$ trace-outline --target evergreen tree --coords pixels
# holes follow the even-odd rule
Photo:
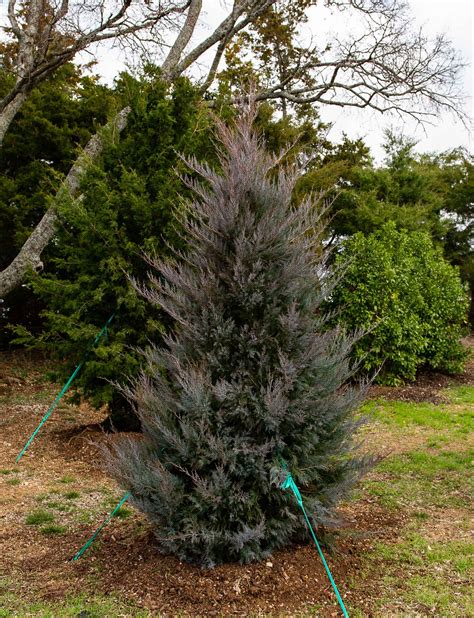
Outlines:
[[[109,471],[132,496],[132,503],[146,514],[152,522],[162,550],[185,560],[208,566],[227,561],[247,562],[264,558],[275,549],[308,536],[292,497],[277,487],[284,476],[282,461],[286,461],[303,492],[307,509],[316,525],[334,521],[336,506],[370,462],[354,453],[352,437],[359,423],[353,414],[363,395],[363,386],[347,384],[353,371],[349,358],[354,338],[326,327],[327,317],[319,310],[334,281],[315,245],[322,233],[307,234],[316,222],[315,205],[308,200],[295,209],[290,205],[298,170],[277,171],[277,157],[266,153],[252,129],[252,111],[243,115],[233,131],[220,125],[220,174],[193,160],[189,166],[203,177],[203,183],[188,180],[197,197],[184,224],[189,250],[170,261],[153,261],[157,271],[147,288],[139,288],[150,302],[163,308],[176,322],[175,332],[166,337],[166,346],[152,345],[144,354],[147,367],[126,391],[135,405],[144,432],[140,439],[122,436],[112,442],[108,456]]]
[[[98,83],[97,78],[83,75],[81,68],[67,63],[35,90],[13,121],[0,149],[0,270],[4,269],[14,258],[48,207],[50,196],[56,191],[77,155],[78,149],[86,144],[98,125],[104,124],[114,105],[114,97],[110,89]],[[37,335],[40,329],[39,312],[43,304],[25,285],[8,294],[0,306],[0,346],[6,346],[12,337],[12,332],[5,327],[8,323],[21,324]],[[0,97],[7,93],[12,74],[0,67]]]
[[[470,309],[469,313],[471,328],[474,327],[474,156],[463,149],[459,148],[437,155],[424,156],[423,161],[426,166],[430,166],[437,171],[437,191],[443,198],[442,214],[447,231],[444,241],[444,253],[449,261],[459,267],[462,279],[468,283],[470,294]]]
[[[108,144],[96,164],[89,167],[82,180],[82,200],[60,205],[61,226],[56,235],[56,241],[45,254],[45,271],[30,284],[45,304],[43,332],[33,343],[68,361],[59,365],[54,376],[59,382],[66,379],[75,363],[79,362],[110,315],[116,313],[108,333],[89,354],[87,362],[75,380],[76,399],[84,397],[97,407],[108,404],[113,425],[118,429],[135,429],[137,425],[127,402],[111,384],[137,372],[139,367],[137,348],[145,346],[150,338],[157,340],[170,323],[160,309],[149,305],[129,284],[127,274],[141,281],[146,278],[148,267],[142,255],[152,250],[166,255],[168,245],[180,246],[182,242],[176,231],[175,211],[179,206],[176,197],[184,189],[176,170],[179,166],[178,150],[211,158],[213,150],[207,112],[196,89],[185,79],[179,80],[171,87],[162,82],[153,67],[148,67],[142,78],[136,79],[124,73],[116,85],[115,94],[128,102],[132,107],[127,128],[119,142]],[[18,341],[31,340],[28,334],[17,328]]]
[[[360,139],[353,141],[345,137],[342,143],[330,149],[321,161],[317,161],[302,180],[299,187],[300,192],[312,190],[329,190],[334,199],[332,207],[331,232],[335,239],[352,235],[358,232],[369,234],[379,229],[388,221],[394,221],[399,228],[415,231],[422,229],[430,233],[435,240],[441,240],[446,228],[440,216],[443,205],[443,197],[437,190],[437,176],[439,172],[432,166],[424,165],[413,152],[414,142],[387,132],[384,148],[387,155],[382,166],[374,166],[368,149]]]
[[[451,263],[460,267],[461,277],[469,284],[471,297],[470,320],[474,326],[474,157],[462,148],[441,153],[417,154],[414,149],[416,144],[412,139],[387,131],[384,146],[386,157],[383,165],[376,167],[373,163],[368,149],[360,139],[353,141],[345,137],[340,145],[328,144],[321,157],[313,157],[307,173],[298,182],[298,195],[304,195],[312,191],[328,191],[333,198],[329,236],[330,244],[360,232],[367,234],[377,233],[388,221],[393,221],[398,229],[410,232],[424,231],[428,233],[436,245],[442,247],[444,255]]]

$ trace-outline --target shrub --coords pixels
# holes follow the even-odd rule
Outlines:
[[[190,183],[198,197],[189,209],[192,215],[184,224],[190,246],[185,256],[176,255],[174,262],[154,262],[157,271],[144,295],[175,318],[175,333],[166,338],[166,348],[153,344],[145,354],[146,368],[129,391],[142,423],[142,437],[118,436],[111,444],[107,460],[111,474],[132,496],[130,501],[152,521],[162,551],[173,553],[181,559],[209,566],[227,561],[247,562],[264,558],[277,548],[309,537],[293,497],[278,488],[285,475],[281,460],[286,461],[304,495],[307,510],[316,525],[334,521],[336,503],[345,496],[370,461],[353,453],[352,437],[360,422],[353,416],[365,389],[347,384],[352,372],[349,356],[353,339],[337,329],[327,330],[320,308],[332,279],[314,245],[315,238],[305,233],[315,220],[315,206],[308,202],[293,210],[290,204],[297,173],[275,172],[276,158],[267,154],[252,131],[252,113],[243,116],[234,131],[221,127],[220,176],[206,165],[190,164],[203,178],[203,184]]]
[[[391,385],[414,379],[419,368],[425,366],[450,373],[460,372],[466,355],[460,340],[467,317],[467,296],[456,269],[445,261],[427,233],[398,231],[393,223],[387,223],[378,232],[365,236],[360,232],[346,241],[338,258],[339,263],[350,261],[346,275],[332,296],[330,306],[338,311],[338,320],[348,329],[373,329],[355,345],[355,356],[362,360],[362,368],[369,373],[382,368],[377,380]]]
[[[61,226],[48,250],[44,273],[32,281],[33,288],[47,308],[42,312],[44,332],[36,338],[18,328],[16,341],[32,343],[67,361],[58,365],[53,378],[63,382],[89,349],[95,337],[111,315],[116,313],[109,329],[110,336],[101,338],[97,346],[89,352],[87,360],[74,382],[76,398],[85,397],[97,408],[107,403],[116,429],[130,429],[134,426],[129,407],[111,383],[138,372],[139,360],[136,348],[145,346],[149,338],[157,340],[166,327],[166,316],[135,293],[127,279],[126,273],[140,280],[146,279],[148,267],[142,253],[153,249],[162,255],[167,254],[167,244],[181,245],[176,229],[177,194],[184,189],[176,171],[179,166],[178,149],[189,155],[211,150],[207,116],[198,93],[186,80],[179,80],[172,88],[165,85],[153,73],[140,82],[124,75],[122,87],[131,99],[132,110],[122,139],[116,144],[107,144],[100,159],[88,169],[82,181],[82,199],[61,205]]]

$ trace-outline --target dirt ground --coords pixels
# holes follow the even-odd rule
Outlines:
[[[380,386],[373,386],[370,390],[369,397],[374,398],[382,397],[385,399],[401,401],[422,402],[428,402],[436,404],[445,403],[447,400],[445,395],[441,391],[445,388],[456,384],[461,385],[463,384],[470,385],[474,384],[474,364],[472,360],[467,364],[463,373],[456,376],[451,376],[440,373],[429,371],[420,372],[417,378],[416,382],[398,387]],[[463,340],[464,345],[469,349],[474,350],[474,335],[471,335]]]
[[[2,491],[0,505],[0,570],[7,576],[14,594],[23,599],[59,600],[76,593],[111,595],[149,610],[153,615],[174,616],[248,616],[252,615],[291,616],[307,615],[312,607],[318,616],[339,616],[340,612],[322,565],[312,545],[294,547],[276,553],[267,562],[247,566],[229,565],[206,571],[182,563],[172,557],[160,555],[145,518],[131,509],[109,523],[91,549],[77,563],[70,560],[120,498],[121,492],[101,470],[97,446],[105,437],[96,427],[105,415],[84,405],[61,404],[48,421],[24,458],[16,465],[15,458],[59,389],[41,378],[44,368],[36,358],[23,354],[2,354],[0,358],[0,462]],[[362,558],[376,542],[396,540],[407,518],[402,508],[396,512],[383,509],[374,498],[365,495],[341,508],[344,522],[337,531],[335,548],[327,557],[343,598],[363,616],[375,616],[372,599],[378,595],[381,582],[374,576],[363,578]],[[371,396],[406,400],[438,402],[444,400],[441,391],[453,379],[430,375],[423,376],[415,385],[395,389],[373,388]],[[56,511],[55,522],[57,530],[26,524],[27,517],[45,506]],[[472,361],[463,377],[457,379],[458,383],[474,384],[474,366]],[[354,578],[359,582],[356,589],[350,585]]]

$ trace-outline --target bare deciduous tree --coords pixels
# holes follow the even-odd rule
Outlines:
[[[140,42],[140,33],[146,32],[164,50],[163,28],[172,26],[177,34],[161,65],[164,78],[171,81],[184,73],[210,50],[214,50],[207,75],[202,80],[202,91],[208,90],[213,84],[226,48],[238,38],[244,42],[241,51],[249,53],[254,79],[258,85],[256,100],[279,100],[283,106],[305,104],[347,106],[372,109],[379,112],[407,114],[422,122],[428,121],[443,108],[462,116],[461,95],[457,87],[462,62],[444,35],[431,40],[422,32],[412,30],[403,0],[325,0],[323,6],[355,24],[346,38],[336,33],[329,42],[316,44],[300,40],[299,24],[305,21],[305,11],[317,3],[313,0],[236,0],[223,4],[228,9],[221,23],[200,41],[195,41],[197,27],[203,20],[203,0],[149,0],[138,4],[130,0],[90,0],[73,3],[66,0],[32,0],[24,3],[22,12],[17,10],[17,0],[9,0],[10,29],[17,41],[16,83],[0,108],[0,133],[21,106],[33,87],[81,50],[95,42],[118,37],[133,37]],[[0,275],[0,298],[21,284],[28,270],[38,268],[42,251],[54,235],[57,218],[54,201],[17,256]],[[100,154],[102,147],[101,135],[95,135],[68,175],[58,195],[66,191],[74,198],[78,197],[79,177],[86,161]],[[118,134],[126,126],[128,111],[125,107],[110,124]]]
[[[134,40],[139,43],[143,37],[161,39],[164,29],[173,27],[175,22],[190,6],[192,0],[153,0],[138,3],[131,0],[33,0],[25,1],[9,0],[7,12],[9,25],[5,29],[12,38],[12,60],[9,68],[15,79],[13,86],[0,102],[0,144],[10,123],[33,89],[52,74],[61,66],[70,61],[80,52],[89,48],[94,44],[109,40]]]
[[[259,82],[258,100],[279,100],[283,105],[313,104],[371,109],[383,113],[393,113],[404,116],[408,115],[420,122],[430,122],[443,110],[452,112],[465,122],[462,87],[458,78],[463,65],[462,59],[447,38],[442,34],[430,39],[421,29],[414,29],[407,5],[401,0],[325,0],[325,10],[331,14],[335,24],[342,24],[325,41],[323,35],[306,42],[299,32],[299,26],[304,19],[304,10],[314,3],[310,0],[296,0],[283,7],[276,5],[242,36],[236,66],[245,56]]]

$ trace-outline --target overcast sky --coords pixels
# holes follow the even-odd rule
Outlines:
[[[424,152],[445,150],[463,145],[472,152],[474,148],[472,131],[468,131],[461,123],[448,114],[443,114],[434,127],[426,126],[424,130],[409,119],[404,124],[398,119],[387,120],[379,115],[364,111],[339,110],[327,107],[321,110],[322,119],[333,121],[334,125],[329,137],[335,139],[344,131],[352,137],[364,137],[378,159],[382,156],[381,145],[384,127],[393,127],[419,139],[418,150]],[[414,17],[419,24],[424,26],[430,34],[446,32],[454,46],[458,50],[469,65],[464,71],[462,76],[464,89],[467,96],[466,111],[474,119],[473,95],[474,87],[473,58],[473,3],[469,0],[409,0]]]
[[[419,140],[418,150],[423,152],[445,150],[460,146],[473,150],[472,134],[459,121],[444,113],[433,128],[426,125],[424,129],[409,119],[404,122],[394,118],[388,119],[370,111],[362,111],[325,106],[320,109],[322,120],[334,123],[328,138],[337,142],[344,130],[351,138],[362,137],[369,144],[376,159],[380,160],[382,153],[381,146],[384,128],[393,128]],[[473,3],[469,0],[408,0],[416,23],[423,26],[429,34],[446,33],[469,66],[462,75],[463,86],[466,94],[469,98],[466,104],[466,110],[470,117],[474,118],[473,101]],[[117,49],[108,51],[101,50],[98,66],[94,69],[109,83],[125,65],[125,58]],[[222,0],[208,0],[204,2],[207,29],[219,22],[222,15]],[[310,30],[313,22],[316,32],[316,22],[320,21],[315,13],[309,25]]]

